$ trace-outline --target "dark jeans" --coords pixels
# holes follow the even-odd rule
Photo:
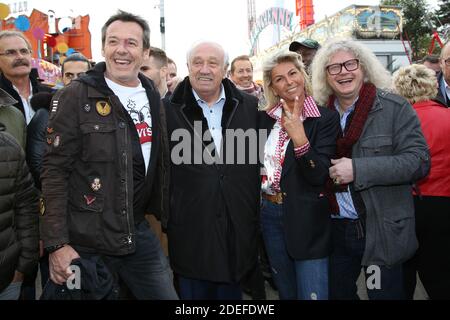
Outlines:
[[[168,300],[177,300],[178,297],[174,288],[171,270],[167,258],[164,254],[158,239],[146,220],[145,220],[136,227],[136,249],[135,253],[124,256],[103,256],[105,263],[112,272],[118,275],[137,299]]]
[[[240,285],[236,283],[237,284],[218,283],[209,281],[192,279],[178,276],[180,299],[185,300],[242,300],[242,293]]]
[[[358,300],[357,289],[356,283],[362,268],[361,263],[365,248],[365,235],[360,220],[340,219],[333,219],[332,228],[332,234],[333,252],[330,258],[330,272],[329,276],[330,286],[330,298],[336,300]],[[374,272],[371,267],[368,271],[368,266],[363,267],[366,281],[372,284],[373,276],[380,274],[379,285],[367,287],[366,285],[368,296],[370,300],[396,300],[405,298],[403,283],[402,265],[392,267],[380,266],[374,266],[379,272]]]
[[[283,223],[282,222],[282,205],[275,204],[264,199],[262,202],[261,217],[262,232],[266,247],[267,252],[272,270],[272,275],[279,292],[279,296],[281,300],[293,300],[297,299],[304,300],[328,300],[328,256],[321,259],[299,260],[293,259],[289,254],[286,247]]]
[[[25,275],[24,280],[21,287],[21,291],[20,295],[19,300],[36,300],[36,289],[35,284],[38,271],[38,266],[36,265],[31,273],[27,275]]]
[[[432,299],[437,299],[450,300],[450,197],[433,197],[423,196],[421,200],[418,196],[414,198],[415,206],[416,228],[416,232],[419,244],[419,248],[413,258],[404,264],[405,288],[407,299],[413,299],[416,283],[416,272],[418,272],[421,281],[428,295]]]
[[[39,270],[41,277],[41,285],[43,289],[48,281],[50,280],[49,267],[49,255],[50,254],[46,253],[40,258],[39,263]]]

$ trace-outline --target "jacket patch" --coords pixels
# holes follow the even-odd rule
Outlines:
[[[43,198],[40,198],[39,204],[40,206],[40,214],[43,215],[45,214],[45,202]]]
[[[88,206],[95,202],[96,198],[95,196],[88,195],[84,195],[84,199],[86,200],[86,203]]]
[[[47,132],[48,134],[52,134],[54,131],[54,129],[50,127],[47,127]]]
[[[96,109],[99,115],[104,116],[108,116],[111,112],[111,106],[105,101],[98,101],[96,104]]]
[[[52,102],[52,106],[51,113],[56,113],[58,108],[58,102],[60,101],[56,100],[53,100]]]
[[[56,148],[58,148],[60,145],[61,139],[59,135],[58,135],[56,136],[55,137],[53,142],[53,146]]]
[[[100,178],[94,178],[93,182],[91,184],[91,188],[94,192],[98,192],[101,188],[102,187],[101,183]]]

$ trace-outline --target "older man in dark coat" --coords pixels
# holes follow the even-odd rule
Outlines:
[[[256,135],[257,123],[257,99],[238,90],[225,76],[228,57],[223,48],[217,43],[203,42],[194,46],[188,53],[189,77],[179,84],[171,99],[166,102],[167,120],[171,151],[171,188],[170,215],[168,219],[169,255],[174,272],[179,276],[180,299],[240,299],[242,295],[238,282],[255,266],[257,259],[257,236],[260,192],[260,185]],[[248,135],[247,139],[242,139],[244,132]]]

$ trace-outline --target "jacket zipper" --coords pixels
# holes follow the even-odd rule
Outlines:
[[[127,244],[131,246],[132,244],[132,236],[130,223],[129,208],[129,202],[128,181],[128,161],[126,151],[124,151],[123,154],[125,165],[125,178],[126,206],[127,226],[128,227]],[[127,145],[128,144],[127,127],[125,127],[125,145]]]

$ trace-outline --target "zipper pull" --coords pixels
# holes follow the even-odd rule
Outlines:
[[[130,233],[127,238],[127,244],[130,245],[132,244],[132,236]]]

